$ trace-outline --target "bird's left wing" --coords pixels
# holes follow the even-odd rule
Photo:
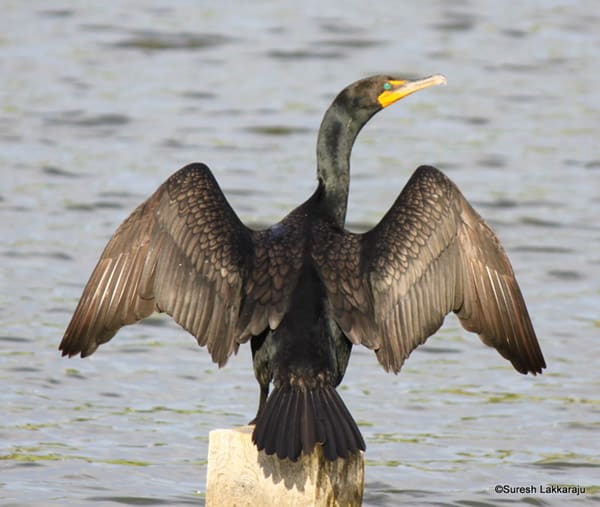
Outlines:
[[[105,248],[87,284],[59,347],[64,355],[91,355],[100,344],[110,340],[121,327],[141,320],[155,311],[168,313],[183,327],[196,337],[199,344],[207,347],[214,361],[222,365],[241,343],[271,325],[276,327],[286,309],[297,275],[302,246],[297,243],[295,249],[282,248],[281,242],[294,242],[296,238],[287,234],[277,234],[278,230],[252,231],[241,222],[227,201],[208,167],[203,164],[191,164],[176,172],[127,218],[117,230]],[[295,230],[290,226],[290,235],[294,236]]]

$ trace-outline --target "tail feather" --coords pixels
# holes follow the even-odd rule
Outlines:
[[[365,443],[355,422],[334,387],[326,385],[308,389],[295,386],[275,387],[264,408],[256,421],[256,425],[253,435],[253,440],[259,450],[263,450],[268,454],[276,454],[281,459],[288,458],[293,461],[297,460],[301,453],[310,454],[317,443],[323,444],[325,457],[329,460],[334,460],[339,457],[346,458],[351,454],[365,449]]]
[[[302,452],[301,429],[301,420],[302,400],[300,396],[291,397],[293,401],[291,409],[290,417],[292,424],[292,432],[298,436],[290,440],[289,445],[288,444],[286,455],[298,455]]]
[[[334,437],[339,456],[343,458],[348,458],[348,452],[353,450],[344,445],[344,442],[354,442],[354,436],[348,424],[348,417],[344,414],[342,409],[343,405],[336,404],[331,395],[331,393],[336,391],[325,391],[324,396],[326,400],[325,407],[330,413],[329,421],[337,421],[339,425],[335,429],[333,432]],[[328,459],[335,459],[335,457],[331,458],[328,455]]]
[[[275,441],[275,447],[274,451],[277,452],[278,457],[282,459],[286,457],[296,446],[294,439],[289,439],[287,436],[288,430],[284,425],[280,425],[277,429],[277,435]],[[289,414],[289,423],[291,426],[288,431],[294,432],[294,428],[297,424],[297,418],[294,417],[293,406],[297,397],[293,397],[289,391],[284,393],[282,397],[283,399],[280,415],[284,417]]]
[[[314,428],[315,436],[315,442],[323,443],[327,440],[324,426],[322,423],[322,417],[319,413],[322,411],[320,402],[316,392],[310,389],[306,394],[309,398],[312,410],[310,414],[311,418],[306,420],[305,423],[308,427]],[[307,454],[312,452],[314,445],[310,442],[306,442],[305,444],[308,450]]]
[[[268,426],[270,417],[273,413],[265,414],[264,409],[258,413],[254,421],[255,427],[253,434],[253,442],[257,439],[263,442],[266,437],[265,430]],[[256,425],[259,420],[263,421],[263,424],[260,426]],[[274,393],[271,393],[271,397],[272,397]]]
[[[323,441],[317,437],[315,425],[309,423],[309,421],[315,420],[314,411],[314,406],[312,401],[312,397],[310,394],[299,397],[301,400],[300,429],[301,448],[305,455],[309,455],[313,448],[309,446],[309,442]]]
[[[338,456],[342,458],[346,458],[348,454],[344,444],[343,435],[341,432],[337,431],[333,424],[333,421],[340,422],[335,419],[336,415],[333,413],[332,408],[327,402],[321,405],[321,411],[327,415],[320,421],[324,427],[326,435],[324,445],[324,453],[327,460],[335,460]]]
[[[343,402],[335,404],[334,396],[341,401],[336,391],[332,389],[331,391],[327,391],[326,394],[331,398],[331,406],[337,408],[337,419],[340,423],[341,428],[345,434],[346,441],[351,442],[359,442],[363,444],[361,450],[364,450],[364,443],[362,436],[349,411]],[[360,448],[355,448],[353,449],[349,449],[350,452],[355,452]]]
[[[273,410],[267,411],[266,406],[262,414],[257,421],[257,425],[255,429],[255,434],[260,427],[261,439],[266,442],[265,451],[269,454],[273,454],[277,448],[277,431],[268,431],[272,428],[278,430],[277,421],[281,419],[282,408],[285,406],[284,399],[285,392],[274,390],[270,398],[268,398],[267,405],[268,406],[268,401],[273,397]],[[258,420],[265,418],[264,425],[262,427],[258,425]]]

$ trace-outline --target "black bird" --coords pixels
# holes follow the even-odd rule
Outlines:
[[[324,115],[317,142],[317,188],[312,196],[278,223],[265,230],[252,230],[243,224],[232,209],[207,166],[196,162],[177,171],[128,217],[112,236],[89,280],[60,345],[63,355],[90,355],[121,328],[157,312],[166,312],[207,347],[214,361],[222,367],[242,342],[251,341],[254,369],[261,391],[253,438],[259,450],[295,461],[321,443],[329,461],[366,448],[358,427],[335,389],[345,373],[353,344],[362,344],[374,350],[384,370],[398,372],[411,351],[438,330],[448,312],[455,311],[465,329],[478,333],[484,343],[495,348],[521,373],[540,373],[546,365],[509,260],[494,233],[444,174],[431,166],[419,166],[381,222],[363,235],[344,230],[349,186],[349,157],[357,134],[375,113],[415,91],[445,82],[444,76],[436,75],[416,81],[378,75],[352,83],[339,94]]]

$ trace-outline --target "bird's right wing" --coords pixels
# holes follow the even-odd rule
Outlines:
[[[378,359],[385,369],[397,372],[408,355],[440,327],[446,314],[452,311],[457,313],[464,327],[479,334],[483,342],[497,349],[520,372],[540,372],[545,365],[525,304],[508,259],[494,233],[468,203],[454,184],[434,167],[421,166],[413,175],[392,207],[377,226],[363,235],[324,227],[319,233],[314,259],[326,287],[336,321],[350,340],[376,350]]]
[[[168,313],[183,327],[196,337],[200,346],[206,345],[214,361],[222,365],[243,341],[271,326],[276,327],[284,314],[299,271],[302,243],[297,241],[299,233],[290,225],[289,236],[273,234],[271,230],[253,231],[244,226],[227,201],[208,167],[203,164],[190,164],[174,174],[148,199],[135,210],[117,230],[107,245],[86,286],[59,348],[64,355],[91,355],[101,343],[108,342],[122,326],[136,322],[156,311]],[[282,243],[286,240],[297,245],[292,249],[283,248]]]

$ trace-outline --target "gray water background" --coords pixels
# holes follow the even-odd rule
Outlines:
[[[542,1],[296,2],[45,2],[4,0],[0,20],[0,505],[203,505],[209,430],[244,424],[255,415],[258,397],[247,345],[220,371],[193,339],[164,316],[124,330],[87,360],[61,358],[56,348],[100,252],[119,223],[169,175],[187,162],[204,161],[211,167],[234,208],[247,224],[271,225],[311,194],[315,186],[315,139],[322,114],[339,90],[360,77],[381,72],[415,76],[444,73],[449,85],[425,90],[378,114],[360,135],[354,151],[348,227],[360,231],[378,222],[419,163],[435,164],[453,179],[499,235],[513,263],[549,367],[541,377],[523,376],[449,316],[444,327],[408,360],[399,376],[385,374],[369,350],[356,347],[340,392],[367,439],[365,505],[589,505],[600,503],[600,395],[598,342],[600,331],[600,151],[597,144],[600,119],[600,13],[597,2]],[[496,494],[495,484],[538,487],[556,483],[587,487],[586,494]]]

